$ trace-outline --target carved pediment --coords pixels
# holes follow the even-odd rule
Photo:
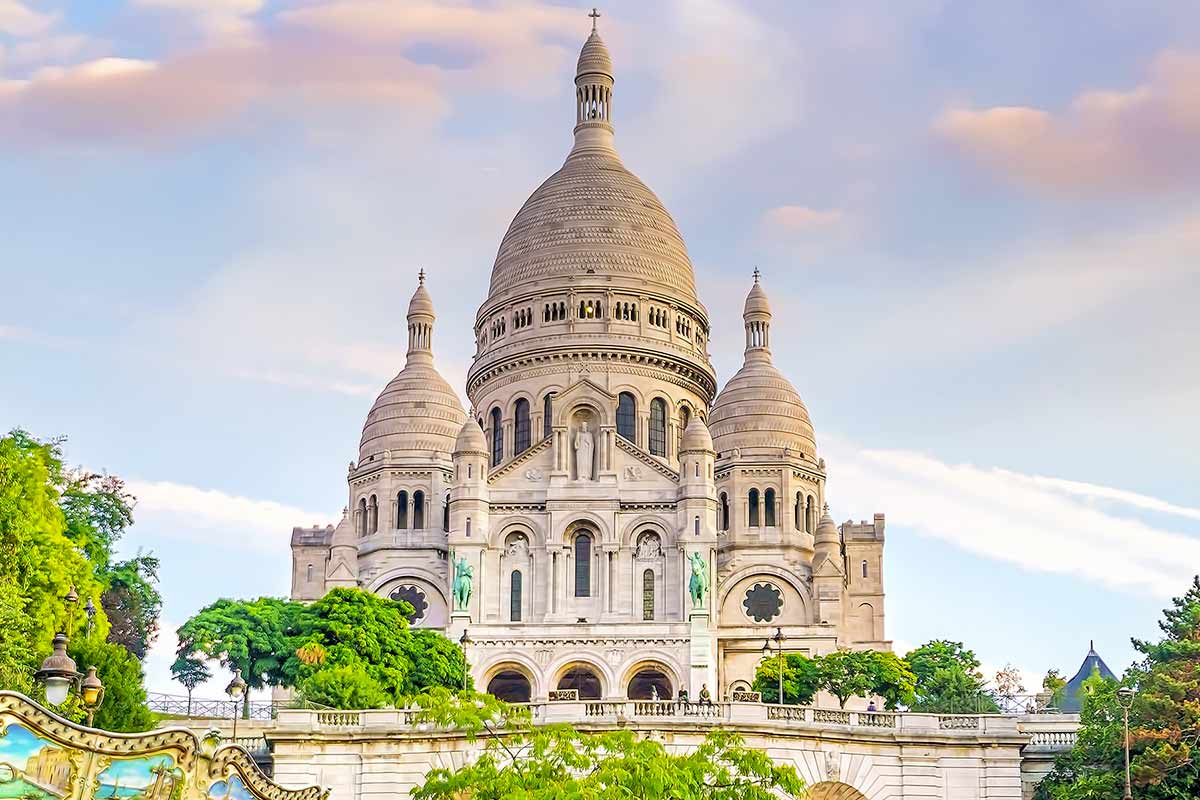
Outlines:
[[[553,425],[558,426],[569,426],[572,411],[581,405],[586,406],[596,413],[599,425],[604,426],[615,424],[614,416],[617,402],[617,397],[586,378],[582,378],[553,398]]]

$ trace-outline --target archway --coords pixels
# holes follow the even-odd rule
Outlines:
[[[649,700],[655,698],[665,700],[673,699],[673,690],[671,682],[666,672],[659,668],[650,666],[638,670],[630,680],[627,689],[627,698],[635,700]]]
[[[809,788],[807,796],[810,800],[868,800],[866,796],[859,790],[847,784],[833,781],[824,781],[814,785]]]
[[[596,672],[589,666],[582,664],[573,664],[564,671],[558,682],[557,689],[576,689],[580,700],[599,700],[602,696],[601,681]]]
[[[515,669],[503,669],[495,674],[487,684],[487,693],[507,703],[528,703],[531,699],[532,691],[529,679],[521,672]]]

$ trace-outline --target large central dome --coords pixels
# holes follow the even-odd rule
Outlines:
[[[698,303],[692,266],[676,224],[657,196],[623,165],[615,150],[599,148],[574,149],[564,164],[532,194],[514,218],[499,247],[491,278],[490,293],[494,298],[533,280],[589,276],[610,276],[621,283],[646,282],[689,302]]]
[[[572,364],[606,362],[605,369],[648,374],[695,393],[706,407],[715,393],[715,377],[708,356],[709,323],[706,311],[698,299],[693,268],[678,227],[659,198],[623,164],[615,148],[612,121],[613,62],[600,36],[594,29],[582,48],[575,77],[575,121],[573,145],[562,166],[532,193],[514,217],[500,245],[491,274],[489,294],[478,310],[475,328],[478,350],[468,377],[468,394],[477,407],[491,402],[487,385],[512,379],[512,370],[557,361],[555,370],[569,372]]]

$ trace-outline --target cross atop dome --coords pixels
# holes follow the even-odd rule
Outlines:
[[[596,33],[597,27],[597,21],[601,14],[594,6],[592,10],[588,15],[592,20],[592,31]]]
[[[422,267],[418,272],[419,282],[419,286],[423,286],[425,282],[425,273]]]
[[[759,268],[756,266],[753,271],[754,284],[758,284],[760,277],[761,274]]]

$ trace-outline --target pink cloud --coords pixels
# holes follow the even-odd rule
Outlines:
[[[844,213],[838,209],[821,210],[799,205],[785,205],[769,210],[764,216],[764,225],[771,230],[784,233],[797,233],[829,228],[837,226],[844,221]]]
[[[1145,82],[1129,90],[1094,90],[1081,93],[1060,113],[1024,106],[1003,106],[980,109],[950,109],[939,115],[932,130],[964,155],[1018,183],[1041,189],[1070,192],[1131,189],[1166,190],[1191,186],[1200,174],[1200,159],[1195,158],[1196,143],[1200,136],[1200,53],[1167,50],[1151,63]]]
[[[0,33],[17,37],[26,37],[43,33],[54,25],[58,15],[37,12],[18,0],[0,0]]]

